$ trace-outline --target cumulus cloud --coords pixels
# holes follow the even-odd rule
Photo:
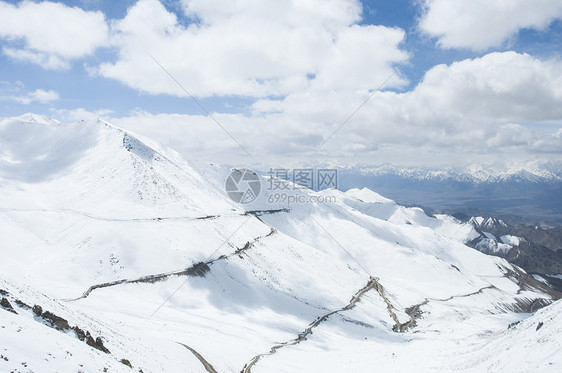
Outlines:
[[[175,14],[169,13],[158,0],[141,0],[128,10],[126,17],[114,23],[112,43],[118,50],[117,62],[102,63],[96,70],[99,75],[118,80],[136,89],[153,94],[165,93],[180,96],[184,94],[148,56],[147,51],[195,96],[232,95],[255,97],[282,96],[314,87],[324,90],[365,90],[373,87],[392,71],[392,64],[405,59],[407,55],[400,47],[404,37],[404,31],[380,26],[360,26],[361,6],[358,0],[313,0],[304,2],[252,1],[248,0],[232,2],[204,1],[184,1],[184,11],[191,21],[187,26],[180,24]],[[396,79],[395,85],[404,82]]]
[[[460,120],[464,123],[501,122],[519,121],[526,122],[560,119],[562,115],[562,62],[556,59],[542,60],[529,55],[513,52],[489,53],[483,57],[456,62],[450,65],[438,65],[428,71],[421,82],[410,95],[410,104],[418,107],[420,112],[425,112],[422,118],[430,119],[433,113],[448,113],[447,116],[455,121]]]
[[[377,93],[370,102],[362,108],[346,126],[344,133],[337,135],[349,141],[370,142],[409,142],[413,145],[427,143],[443,146],[457,145],[478,146],[472,142],[483,142],[497,126],[512,123],[529,123],[562,119],[562,62],[558,60],[540,60],[529,55],[512,52],[487,54],[481,58],[463,60],[449,65],[438,65],[429,70],[421,81],[412,91],[401,93],[386,91]],[[361,100],[359,95],[353,96],[326,95],[310,97],[297,93],[280,100],[258,101],[254,106],[257,115],[278,116],[282,113],[294,119],[305,118],[306,122],[326,123],[325,136],[354,109]],[[309,115],[304,114],[309,109]]]
[[[9,101],[13,101],[24,105],[28,105],[34,103],[46,104],[59,99],[59,95],[56,91],[50,90],[37,89],[33,91],[26,91],[25,86],[22,82],[18,81],[14,83],[5,81],[0,81],[0,100]]]
[[[429,35],[436,38],[439,46],[443,48],[464,48],[478,51],[500,46],[516,34],[521,29],[531,29],[542,30],[548,27],[553,20],[562,18],[562,3],[558,0],[518,0],[500,1],[478,0],[423,0],[423,13],[419,23],[420,29]]]
[[[108,39],[108,27],[102,12],[87,12],[77,7],[69,7],[60,3],[24,1],[15,5],[0,0],[0,37],[8,45],[3,47],[3,53],[14,59],[40,65],[46,69],[60,70],[69,68],[71,60],[83,57],[91,54],[99,47],[104,45]]]
[[[98,119],[104,119],[109,117],[113,112],[112,110],[108,109],[88,110],[84,108],[68,109],[58,109],[52,108],[50,111],[52,115],[56,117],[60,120],[65,122],[90,121]]]
[[[378,92],[318,153],[316,158],[309,157],[313,150],[326,139],[365,98],[366,92],[351,95],[347,92],[321,94],[302,91],[277,100],[258,100],[252,112],[245,114],[214,114],[220,123],[247,149],[257,158],[271,164],[288,161],[311,161],[321,159],[337,159],[342,162],[355,162],[376,163],[384,161],[411,162],[473,162],[479,157],[534,158],[538,154],[548,154],[550,158],[562,156],[562,139],[560,127],[562,119],[562,60],[542,60],[526,54],[505,52],[488,54],[480,58],[463,60],[449,65],[438,65],[428,71],[421,82],[411,91],[400,93],[389,91]],[[138,111],[129,117],[112,119],[119,125],[148,135],[176,149],[188,157],[196,156],[225,162],[250,161],[225,134],[206,117],[174,114],[154,114]],[[549,124],[537,127],[538,123]]]
[[[390,92],[383,92],[374,103],[358,114],[355,131],[365,142],[375,142],[409,144],[414,147],[428,147],[436,149],[453,149],[469,152],[490,152],[506,150],[532,151],[540,140],[552,135],[548,131],[535,129],[532,124],[551,121],[560,123],[562,119],[562,60],[540,60],[529,55],[511,52],[489,54],[480,58],[463,60],[449,65],[438,65],[428,71],[421,82],[410,92],[398,94]],[[549,151],[562,152],[561,148],[549,146]]]
[[[28,105],[34,102],[42,103],[42,104],[51,102],[59,99],[59,95],[56,91],[50,90],[37,89],[24,96],[20,96],[14,97],[14,100],[20,103]]]

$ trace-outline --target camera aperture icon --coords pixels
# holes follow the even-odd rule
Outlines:
[[[254,171],[246,169],[234,169],[227,178],[225,184],[225,190],[230,198],[234,201],[241,204],[246,204],[254,201],[258,197],[261,190],[261,181],[258,175]]]

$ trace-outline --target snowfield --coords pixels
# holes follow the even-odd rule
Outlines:
[[[427,216],[421,209],[404,207],[367,189],[310,191],[294,191],[307,196],[328,197],[329,203],[269,204],[265,179],[260,196],[251,204],[239,205],[229,199],[222,187],[230,169],[185,159],[158,144],[100,121],[63,124],[42,116],[30,114],[21,117],[0,119],[0,235],[0,371],[30,372],[71,371],[96,372],[331,372],[414,371],[561,371],[561,295],[503,259],[486,255],[464,244],[480,235],[471,224],[462,224],[447,215]],[[513,245],[518,237],[500,237],[506,246]]]

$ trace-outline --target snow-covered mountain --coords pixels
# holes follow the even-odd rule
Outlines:
[[[370,166],[363,166],[355,167],[358,171],[366,175],[379,176],[393,175],[416,180],[445,181],[453,181],[465,183],[477,183],[524,182],[540,183],[541,182],[562,182],[562,165],[557,163],[533,161],[500,168],[496,167],[484,166],[480,164],[472,164],[468,166],[459,168],[439,168],[399,167],[388,164],[384,164],[376,167]]]
[[[451,213],[462,212],[470,215],[479,214],[492,214],[514,222],[523,220],[527,223],[544,223],[550,225],[562,225],[562,166],[554,162],[540,162],[536,161],[512,167],[500,168],[483,167],[478,164],[459,169],[404,168],[386,164],[376,167],[361,167],[341,168],[339,174],[340,186],[342,190],[359,186],[375,190],[402,204],[422,206],[438,211]]]
[[[558,370],[562,367],[560,321],[560,294],[503,259],[486,255],[463,244],[467,238],[478,235],[473,226],[446,215],[431,217],[418,208],[406,208],[368,189],[310,191],[298,188],[299,203],[271,202],[271,192],[264,188],[254,202],[240,206],[228,197],[223,185],[231,170],[180,158],[175,152],[101,121],[64,124],[37,115],[0,119],[0,288],[0,371],[247,372],[371,372],[374,366],[383,371],[493,370],[498,371]],[[511,337],[524,339],[524,345],[515,344]]]
[[[472,236],[465,239],[466,244],[485,253],[502,257],[532,273],[549,276],[562,273],[562,237],[560,228],[551,228],[545,229],[538,226],[520,225],[511,225],[498,218],[490,217],[476,217],[464,218],[457,216],[461,222],[472,226],[478,233],[477,237]]]

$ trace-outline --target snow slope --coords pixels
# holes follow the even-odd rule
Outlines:
[[[406,208],[367,189],[344,192],[299,190],[293,192],[308,197],[322,197],[326,203],[270,204],[266,189],[254,203],[241,206],[231,201],[221,187],[230,170],[181,159],[175,152],[103,122],[57,123],[45,117],[28,115],[0,120],[0,233],[5,238],[0,245],[0,287],[5,306],[0,309],[0,370],[31,371],[104,371],[129,371],[122,358],[137,371],[277,372],[297,371],[371,371],[374,364],[384,369],[411,371],[413,361],[421,371],[471,366],[489,356],[476,346],[500,342],[507,325],[526,317],[558,296],[540,282],[500,258],[487,256],[464,245],[464,239],[474,234],[474,229],[446,216],[430,217],[417,208]],[[55,329],[41,314],[18,304],[38,305],[66,321],[70,328]],[[75,326],[99,338],[109,353],[99,350],[80,339]],[[543,347],[546,352],[558,348],[555,336]],[[460,358],[457,353],[470,347],[473,352]],[[30,342],[33,335],[42,343]]]

